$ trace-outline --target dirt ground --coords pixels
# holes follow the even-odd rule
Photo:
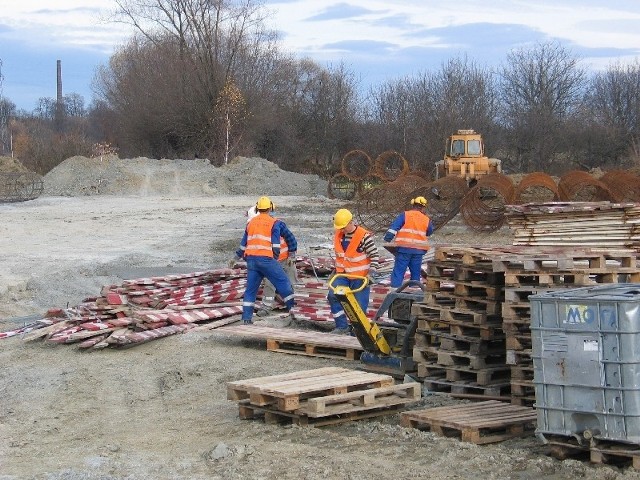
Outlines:
[[[14,337],[0,340],[0,479],[321,479],[424,478],[435,479],[640,479],[638,471],[571,460],[560,461],[545,455],[545,448],[533,437],[480,446],[400,426],[399,415],[317,428],[265,424],[262,420],[239,420],[237,403],[226,399],[225,382],[328,366],[351,366],[351,362],[267,352],[263,342],[223,337],[207,330],[176,335],[131,348],[81,352],[72,345],[50,345]],[[22,325],[24,316],[43,314],[47,308],[78,304],[84,297],[98,295],[101,286],[133,278],[222,267],[237,246],[245,223],[243,215],[256,196],[97,196],[44,197],[28,202],[0,205],[0,332]],[[278,212],[302,242],[300,254],[310,247],[331,241],[331,215],[343,204],[323,197],[274,196]],[[435,243],[488,243],[509,241],[508,231],[485,237],[466,233],[462,226],[450,225],[435,234]],[[442,394],[431,394],[411,409],[460,402]]]

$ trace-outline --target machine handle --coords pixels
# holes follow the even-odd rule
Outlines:
[[[336,294],[336,288],[347,288],[341,285],[342,286],[334,287],[333,284],[334,280],[338,278],[346,278],[352,280],[364,280],[361,286],[354,290],[349,289],[347,293],[356,293],[361,291],[367,286],[369,282],[368,277],[365,277],[357,275],[340,273],[335,275],[329,280],[328,284],[329,288]]]

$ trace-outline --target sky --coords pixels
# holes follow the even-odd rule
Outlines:
[[[324,66],[333,67],[342,64],[355,74],[363,88],[405,77],[439,69],[448,59],[465,56],[481,65],[495,67],[504,62],[510,51],[545,42],[558,41],[580,59],[584,67],[592,71],[602,70],[615,63],[630,64],[640,59],[640,0],[470,0],[261,0],[269,14],[266,25],[279,32],[282,49],[300,58],[309,57]],[[32,111],[41,97],[56,98],[57,60],[61,61],[63,95],[74,93],[82,95],[88,107],[93,98],[91,85],[97,67],[108,63],[109,57],[134,34],[131,27],[110,21],[110,14],[116,7],[114,0],[0,0],[0,95],[14,102],[19,109]]]

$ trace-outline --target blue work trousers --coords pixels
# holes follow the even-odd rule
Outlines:
[[[254,312],[254,308],[258,290],[262,282],[265,277],[275,286],[275,290],[283,300],[288,312],[294,305],[294,298],[293,287],[281,264],[273,258],[260,256],[246,256],[247,268],[247,284],[243,300],[242,320],[251,320]]]
[[[395,256],[395,261],[393,270],[390,279],[391,280],[390,284],[392,288],[397,288],[401,286],[403,282],[405,272],[408,266],[410,273],[410,279],[417,282],[421,282],[421,275],[422,261],[426,251],[419,253],[413,253],[397,252]]]
[[[344,329],[348,327],[348,323],[346,315],[340,303],[336,297],[332,289],[330,288],[327,298],[329,302],[332,315],[334,319],[336,328]],[[333,287],[346,286],[354,291],[359,288],[365,280],[357,279],[349,279],[345,277],[339,277],[332,282]],[[366,315],[370,297],[370,287],[368,286],[362,290],[354,294],[354,296],[360,307]]]

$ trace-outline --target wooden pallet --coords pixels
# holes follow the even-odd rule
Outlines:
[[[505,357],[504,352],[491,354],[473,354],[463,351],[446,351],[437,346],[427,347],[419,347],[415,346],[413,350],[413,361],[420,363],[436,363],[443,366],[478,370],[488,368],[505,366]]]
[[[505,339],[496,339],[486,340],[469,337],[454,337],[446,334],[439,336],[440,340],[440,348],[444,351],[463,351],[473,355],[489,355],[501,353],[504,354],[505,350]]]
[[[361,346],[357,348],[347,347],[330,346],[313,343],[307,343],[303,340],[289,340],[267,339],[267,350],[273,352],[293,354],[326,358],[342,359],[347,360],[358,360],[363,350]]]
[[[394,384],[394,380],[391,376],[377,374],[355,370],[339,369],[342,371],[334,371],[322,369],[287,374],[237,381],[227,383],[228,398],[235,400],[249,398],[251,404],[255,406],[275,405],[279,411],[293,411],[300,408],[302,402],[310,398],[331,395],[342,394],[353,391],[390,386]]]
[[[446,368],[436,363],[428,362],[420,362],[415,365],[417,365],[417,374],[418,378],[423,378],[428,377],[434,380],[446,380]]]
[[[308,330],[298,330],[286,328],[266,327],[255,324],[253,325],[233,325],[220,328],[216,330],[216,334],[256,338],[266,340],[267,350],[274,352],[329,358],[335,358],[347,360],[358,360],[363,349],[357,338],[343,335],[337,335]]]
[[[502,383],[487,385],[480,385],[476,383],[460,381],[451,381],[437,377],[420,377],[421,369],[419,363],[418,365],[418,375],[422,380],[425,387],[429,390],[435,392],[442,392],[454,394],[460,394],[483,395],[495,397],[501,396],[510,395],[510,383]]]
[[[459,367],[445,367],[446,375],[446,380],[452,382],[461,382],[484,386],[492,385],[498,383],[509,382],[511,373],[510,368],[505,366],[491,368],[475,369]]]
[[[441,262],[435,261],[429,261],[427,267],[427,272],[428,278],[438,278],[447,279],[458,281],[481,283],[492,285],[504,285],[504,274],[501,272],[497,273],[493,271],[492,267],[487,264],[484,267],[479,265],[468,266],[456,261],[445,261]]]
[[[273,408],[255,406],[249,403],[241,403],[239,406],[239,417],[242,419],[263,419],[265,423],[274,424],[292,424],[300,426],[314,426],[319,427],[323,426],[340,424],[348,422],[394,414],[399,412],[404,407],[400,406],[385,407],[367,410],[357,410],[347,413],[324,417],[311,417],[293,412],[284,412]]]
[[[593,444],[585,443],[579,444],[574,437],[568,436],[549,434],[543,434],[544,439],[549,448],[547,453],[555,458],[562,460],[570,458],[588,461],[595,464],[610,464],[618,466],[630,466],[637,470],[640,470],[640,445],[608,440],[594,440]]]
[[[491,400],[470,404],[431,408],[426,410],[403,412],[401,416],[401,424],[406,427],[421,428],[427,428],[438,435],[445,436],[457,435],[462,441],[478,444],[484,444],[497,442],[512,438],[533,435],[537,416],[534,409]]]
[[[576,251],[574,247],[546,248],[540,248],[530,247],[530,251],[519,254],[505,254],[493,259],[492,265],[495,271],[506,271],[519,269],[544,271],[545,270],[565,271],[580,270],[604,270],[635,269],[638,261],[637,253],[630,249],[585,249]]]

